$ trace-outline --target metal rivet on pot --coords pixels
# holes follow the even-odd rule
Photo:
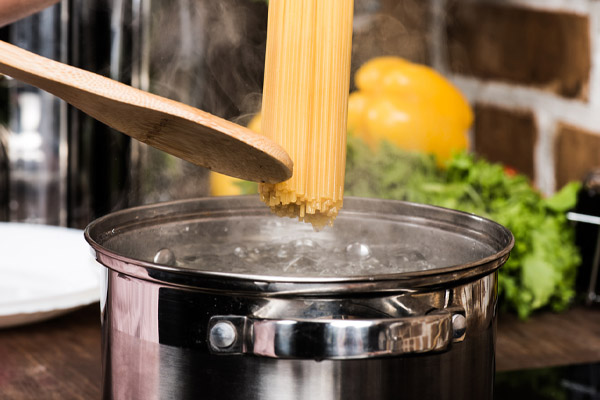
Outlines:
[[[457,313],[452,316],[452,320],[453,338],[454,341],[463,341],[466,331],[466,319],[464,315]]]
[[[176,259],[174,254],[171,250],[167,248],[163,248],[156,253],[153,259],[154,263],[164,265],[174,266],[175,264]]]
[[[229,347],[234,344],[237,338],[237,333],[235,327],[230,323],[226,321],[222,321],[215,324],[211,329],[209,335],[209,339],[210,343],[214,348],[221,349],[225,349]]]

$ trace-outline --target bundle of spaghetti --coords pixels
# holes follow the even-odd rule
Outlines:
[[[285,148],[294,162],[293,178],[279,184],[260,184],[259,189],[262,199],[279,216],[297,217],[302,221],[312,223],[315,228],[331,225],[343,203],[343,191],[346,155],[347,104],[349,88],[353,9],[353,0],[271,0],[269,4],[265,74],[262,113],[262,132]]]

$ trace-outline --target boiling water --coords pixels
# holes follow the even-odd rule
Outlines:
[[[225,245],[217,245],[205,244],[194,247],[194,255],[177,258],[176,265],[180,267],[211,271],[278,276],[353,276],[394,273],[429,269],[439,267],[434,256],[427,257],[422,252],[400,245],[380,245],[355,242],[343,245],[317,241],[307,237],[283,243],[250,244],[246,243],[233,243]],[[179,252],[186,254],[185,249],[174,249],[175,255]]]
[[[242,218],[231,218],[200,220],[183,226],[177,222],[146,226],[123,232],[106,241],[106,246],[119,254],[164,265],[174,266],[182,269],[281,277],[331,277],[383,275],[436,269],[475,262],[494,254],[495,250],[474,233],[457,230],[443,229],[415,223],[401,223],[391,220],[367,220],[339,217],[333,228],[316,233],[308,225],[276,218],[268,219],[261,217],[252,218],[246,216]]]

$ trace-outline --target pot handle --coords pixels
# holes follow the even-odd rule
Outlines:
[[[424,315],[387,319],[259,319],[250,317],[230,316],[214,316],[209,320],[208,338],[209,348],[213,354],[248,354],[273,358],[296,359],[358,359],[387,356],[394,356],[445,350],[453,340],[458,342],[465,337],[464,311],[453,312],[445,309],[433,311]]]

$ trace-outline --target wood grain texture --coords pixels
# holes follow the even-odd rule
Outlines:
[[[19,328],[0,330],[0,399],[7,400],[51,399],[72,400],[101,399],[101,345],[99,305],[97,303],[72,313],[49,321]],[[511,315],[499,315],[496,357],[497,371],[503,371],[600,361],[600,309],[575,308],[562,314],[547,313],[538,314],[526,322]]]
[[[235,177],[259,182],[278,183],[291,177],[293,164],[284,149],[271,140],[246,128],[187,105],[139,90],[99,75],[45,58],[4,42],[0,42],[0,72],[54,94],[87,114],[115,129],[140,141],[195,164]]]
[[[600,309],[577,307],[565,313],[546,313],[538,314],[529,320],[523,321],[512,315],[500,315],[498,323],[498,332],[496,348],[497,371],[503,371],[535,368],[593,362],[600,361]]]
[[[51,399],[70,400],[80,400],[100,399],[101,393],[100,306],[97,302],[70,314],[41,323],[9,329],[0,330],[0,399],[7,400]]]

